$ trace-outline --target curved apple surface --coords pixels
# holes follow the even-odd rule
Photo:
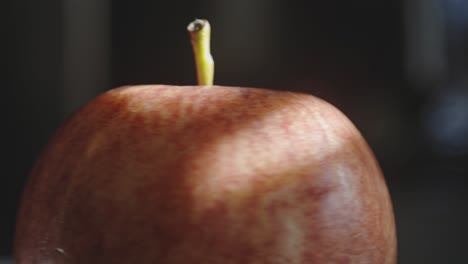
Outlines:
[[[18,218],[15,255],[17,263],[304,263],[396,263],[396,235],[391,200],[383,175],[368,145],[355,127],[339,110],[322,100],[305,94],[249,88],[213,86],[192,86],[180,87],[159,85],[123,87],[104,93],[77,112],[58,130],[36,163],[26,188]]]

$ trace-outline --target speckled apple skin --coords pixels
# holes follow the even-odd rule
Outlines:
[[[336,263],[383,264],[396,263],[396,234],[391,200],[384,178],[371,150],[354,125],[338,110],[328,103],[310,95],[253,88],[149,85],[122,87],[108,91],[85,106],[70,118],[55,134],[36,163],[26,187],[18,217],[15,251],[16,264],[45,263],[237,263]]]

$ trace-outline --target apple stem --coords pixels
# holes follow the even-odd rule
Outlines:
[[[196,19],[188,25],[187,29],[190,33],[191,41],[195,59],[195,63],[197,74],[198,85],[205,85],[203,86],[213,85],[214,73],[214,62],[212,56],[210,52],[210,41],[211,29],[210,25],[208,21],[204,19]]]

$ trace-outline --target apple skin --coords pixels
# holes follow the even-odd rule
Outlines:
[[[213,86],[183,86],[150,85],[123,87],[111,90],[98,97],[76,113],[58,130],[37,161],[26,187],[18,217],[14,256],[18,263],[294,263],[396,263],[396,233],[391,200],[383,175],[369,146],[349,119],[329,103],[313,96],[297,93],[250,88]]]

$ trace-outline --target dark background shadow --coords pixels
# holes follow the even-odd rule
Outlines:
[[[399,235],[399,263],[462,263],[468,260],[463,251],[465,244],[464,239],[468,234],[465,183],[468,167],[468,105],[466,65],[468,22],[464,15],[468,10],[467,3],[452,0],[364,1],[356,3],[337,1],[165,1],[57,1],[11,1],[3,7],[5,21],[2,48],[5,60],[3,81],[5,94],[6,124],[6,144],[5,176],[1,179],[0,255],[11,255],[15,216],[22,187],[35,158],[55,128],[72,111],[101,92],[120,85],[148,83],[193,84],[195,79],[191,49],[185,27],[194,17],[207,17],[213,25],[213,54],[217,64],[215,82],[220,85],[252,86],[305,92],[319,96],[339,107],[359,128],[375,152],[385,173],[394,202]]]

